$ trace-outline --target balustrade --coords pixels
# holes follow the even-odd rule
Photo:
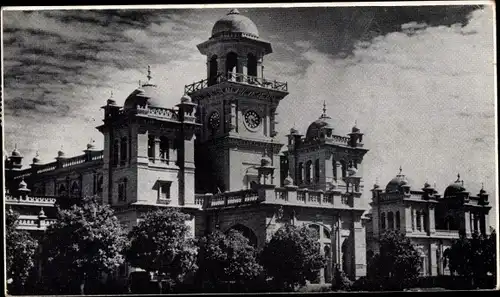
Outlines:
[[[258,77],[239,73],[230,72],[226,74],[219,74],[215,80],[216,84],[228,81],[243,83],[260,87],[274,90],[287,92],[288,87],[286,82],[281,82],[274,80],[273,81]],[[209,87],[208,83],[209,79],[205,79],[185,86],[185,93],[190,94],[196,92],[205,88]]]

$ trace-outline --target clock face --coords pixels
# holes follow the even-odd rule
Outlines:
[[[245,122],[248,128],[252,129],[256,129],[260,124],[261,123],[261,119],[260,117],[255,111],[251,110],[246,112],[244,118],[245,118]]]
[[[216,111],[215,111],[210,115],[209,120],[209,124],[212,128],[213,129],[217,129],[220,125],[220,116],[218,112]]]

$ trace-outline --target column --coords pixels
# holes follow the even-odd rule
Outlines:
[[[436,256],[436,252],[438,248],[436,244],[432,242],[429,248],[430,269],[429,271],[431,276],[437,275],[438,260]]]
[[[366,276],[366,236],[365,229],[362,223],[361,219],[361,215],[353,213],[353,230],[354,244],[352,253],[354,254],[354,277],[359,278],[357,277]]]
[[[175,165],[177,161],[177,149],[175,149],[175,139],[170,139],[170,138],[168,139],[169,145],[169,155],[168,164],[171,165]]]
[[[425,216],[423,211],[421,211],[420,214],[420,221],[421,231],[422,231],[426,232],[425,227],[424,220],[424,216]]]
[[[417,231],[417,217],[416,210],[413,206],[412,209],[412,229],[413,231]]]
[[[405,229],[406,233],[411,233],[413,229],[412,228],[412,210],[410,206],[405,206],[404,213],[404,219]]]
[[[464,214],[465,218],[465,233],[468,238],[471,234],[471,214],[469,210],[465,210]]]
[[[154,138],[154,159],[160,159],[160,137],[156,136]]]
[[[341,181],[342,179],[342,167],[340,162],[338,161],[337,160],[335,166],[336,166],[335,170],[336,169],[337,182]]]
[[[428,229],[429,234],[433,234],[436,232],[435,227],[435,210],[434,205],[430,205],[428,209],[428,225],[429,231]]]

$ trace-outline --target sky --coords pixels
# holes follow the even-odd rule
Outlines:
[[[466,188],[475,196],[483,183],[496,213],[498,195],[496,187],[495,98],[494,11],[493,6],[465,5],[447,6],[239,8],[239,12],[256,22],[261,38],[271,42],[274,51],[264,59],[266,78],[289,82],[289,95],[279,104],[278,129],[282,141],[292,126],[304,134],[309,124],[321,115],[323,102],[327,103],[327,112],[335,122],[335,134],[346,135],[355,122],[365,135],[364,142],[369,151],[364,160],[365,197],[368,204],[372,185],[377,181],[382,187],[399,172],[400,165],[416,189],[420,189],[427,180],[441,192],[460,175]],[[22,11],[3,11],[4,151],[10,154],[15,145],[25,157],[23,165],[28,166],[38,150],[42,162],[52,162],[61,148],[69,155],[81,154],[89,141],[94,140],[98,148],[103,146],[103,136],[94,128],[102,123],[103,113],[100,108],[110,96],[121,105],[129,94],[146,78],[147,66],[151,66],[153,80],[165,95],[165,102],[173,106],[179,102],[185,85],[206,78],[206,61],[195,46],[209,38],[213,24],[229,11],[229,7],[197,9],[85,9]],[[491,215],[489,224],[493,225],[497,216]]]

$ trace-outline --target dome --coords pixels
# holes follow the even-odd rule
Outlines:
[[[324,114],[321,116],[315,121],[309,125],[308,130],[307,128],[306,138],[313,138],[318,136],[318,131],[322,129],[329,129],[333,130],[334,129],[333,120],[328,116]]]
[[[465,187],[463,185],[463,180],[460,180],[460,175],[458,175],[458,177],[456,181],[448,186],[445,190],[444,193],[444,197],[453,196],[460,194],[466,191]]]
[[[39,213],[38,217],[41,218],[46,218],[45,211],[44,213],[43,207],[42,207]]]
[[[354,167],[349,167],[347,171],[348,171],[348,175],[351,176],[355,176],[358,170]]]
[[[36,154],[34,158],[33,159],[33,164],[36,164],[40,163],[39,153],[37,151]]]
[[[386,193],[394,192],[398,192],[402,190],[403,187],[409,188],[411,187],[411,183],[408,178],[404,175],[402,174],[402,170],[400,167],[400,171],[399,174],[390,181],[389,182],[386,187]]]
[[[125,101],[124,105],[124,109],[135,109],[137,105],[138,105],[144,108],[147,106],[158,107],[166,108],[162,99],[164,97],[155,85],[151,84],[145,84],[135,90],[129,95]]]
[[[95,149],[95,145],[94,144],[95,142],[96,141],[92,140],[86,145],[87,149],[87,150],[91,150]]]
[[[61,147],[61,150],[58,151],[57,154],[59,158],[66,156],[65,155],[64,151],[63,151]]]
[[[217,21],[214,25],[212,31],[212,38],[222,33],[242,33],[245,35],[249,35],[250,37],[259,38],[259,33],[257,28],[254,22],[247,17],[240,14],[237,9],[232,9],[228,14]]]
[[[356,123],[352,128],[352,133],[356,133],[360,132],[360,130],[357,126]]]
[[[17,149],[17,145],[12,152],[11,156],[15,157],[19,157],[23,156],[21,154]]]
[[[25,179],[23,178],[20,183],[19,186],[18,191],[27,192],[31,191],[27,188],[27,183],[23,180]]]
[[[290,133],[291,135],[298,134],[299,133],[297,129],[293,128],[290,129]]]

